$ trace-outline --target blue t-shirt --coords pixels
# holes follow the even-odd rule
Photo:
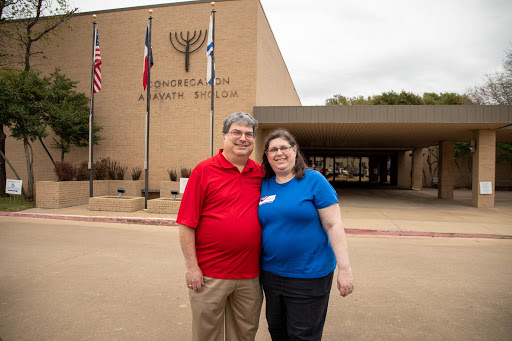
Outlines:
[[[261,196],[258,213],[262,228],[262,248],[261,269],[284,277],[299,278],[318,278],[323,277],[335,270],[336,260],[327,235],[321,223],[317,209],[325,208],[338,202],[337,193],[323,175],[316,171],[307,169],[303,179],[299,180],[295,178],[284,184],[278,184],[274,177],[263,181],[261,189]]]

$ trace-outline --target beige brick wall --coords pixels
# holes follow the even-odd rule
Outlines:
[[[89,201],[89,181],[38,181],[35,186],[39,189],[39,193],[36,197],[36,207],[41,208],[61,208],[87,204]],[[118,195],[117,189],[122,188],[126,189],[125,196],[142,196],[141,189],[144,189],[144,182],[140,180],[139,181],[125,180],[95,180],[93,183],[93,196]]]
[[[210,155],[210,87],[206,85],[206,43],[197,51],[191,54],[189,72],[185,71],[185,55],[175,50],[169,40],[170,32],[204,32],[208,27],[211,8],[210,3],[190,2],[153,7],[152,40],[154,65],[151,71],[152,95],[158,98],[151,101],[149,152],[149,189],[158,189],[161,181],[168,180],[167,168],[192,167]],[[222,122],[226,116],[236,111],[252,112],[257,103],[269,105],[296,105],[300,104],[287,69],[258,0],[216,1],[215,53],[217,82],[216,86],[214,136],[214,155],[222,145]],[[102,61],[102,90],[94,96],[94,122],[104,128],[99,134],[103,139],[94,149],[94,161],[108,157],[129,168],[125,177],[130,178],[133,167],[144,168],[146,95],[142,87],[142,73],[145,31],[148,20],[148,7],[96,12]],[[62,39],[44,49],[48,58],[44,64],[34,64],[46,75],[58,66],[66,76],[80,82],[77,89],[89,95],[90,91],[92,35],[92,12],[76,16],[72,21],[73,29],[63,29]],[[35,155],[34,166],[36,181],[55,180],[52,164],[37,141],[33,146]],[[8,137],[6,148],[7,155],[22,178],[26,179],[26,168],[22,144]],[[66,160],[76,165],[88,159],[88,148],[79,148],[66,155]],[[52,135],[45,139],[46,146],[51,145]],[[59,159],[58,152],[51,150],[53,157]],[[8,169],[8,178],[13,178],[12,172]],[[263,151],[255,151],[254,157]]]
[[[290,75],[265,14],[261,6],[258,6],[257,53],[256,94],[256,106],[272,106],[276,103],[281,103],[278,105],[289,106],[300,106],[301,102],[295,89]]]

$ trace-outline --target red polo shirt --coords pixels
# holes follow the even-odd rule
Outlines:
[[[176,222],[196,229],[195,239],[197,259],[204,276],[225,279],[247,279],[259,276],[259,261],[261,246],[261,228],[258,217],[258,206],[263,173],[260,165],[250,159],[242,172],[225,158],[221,149],[217,155],[202,162],[194,169],[188,181],[182,200]]]

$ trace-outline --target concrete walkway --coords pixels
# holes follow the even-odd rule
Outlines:
[[[489,238],[512,239],[512,192],[496,192],[495,201],[495,207],[488,209],[471,207],[471,190],[454,190],[454,199],[437,199],[437,190],[433,189],[418,190],[382,189],[338,189],[343,220],[348,234],[442,237]],[[142,211],[128,213],[122,212],[89,211],[88,204],[60,209],[45,209],[35,208],[16,213],[0,212],[0,216],[15,216],[67,220],[145,224],[156,225],[175,226],[176,215],[164,214],[152,214]]]

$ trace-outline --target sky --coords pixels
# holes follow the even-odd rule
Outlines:
[[[339,94],[347,97],[376,95],[389,91],[401,92],[402,90],[420,95],[426,92],[455,92],[461,94],[471,87],[483,84],[485,75],[501,71],[506,49],[512,49],[512,0],[506,0],[293,0],[260,0],[299,96],[303,105],[325,105],[325,100]],[[165,3],[159,0],[69,0],[81,12],[160,4]],[[167,1],[167,3],[187,1]]]

